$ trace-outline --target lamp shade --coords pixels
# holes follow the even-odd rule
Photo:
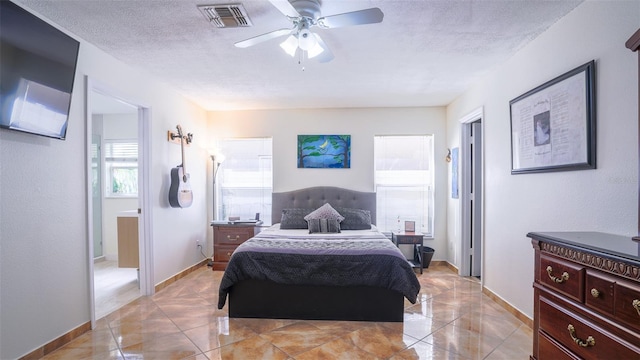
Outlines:
[[[317,40],[314,34],[307,29],[304,29],[299,32],[298,37],[298,46],[302,49],[306,51],[308,51],[313,48],[317,44]]]
[[[290,35],[285,41],[280,44],[281,48],[288,54],[293,57],[295,56],[298,46],[298,40],[295,35]]]
[[[311,34],[314,39],[314,44],[311,48],[307,50],[309,59],[310,58],[312,58],[320,54],[324,51],[324,49],[320,44],[318,40],[319,36],[318,34],[313,33]]]

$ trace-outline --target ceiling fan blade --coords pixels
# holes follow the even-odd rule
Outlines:
[[[347,26],[369,24],[382,22],[384,15],[382,11],[378,8],[372,8],[351,12],[321,17],[317,21],[318,25],[325,28],[334,28]]]
[[[325,63],[330,61],[333,60],[334,56],[329,48],[326,44],[318,34],[314,34],[318,43],[322,48],[323,50],[324,51],[316,56],[316,60],[321,63]]]
[[[234,44],[236,47],[243,48],[249,47],[263,42],[269,40],[282,36],[287,35],[291,33],[292,29],[280,29],[260,35],[238,42]]]
[[[300,15],[297,11],[291,4],[288,0],[269,0],[274,7],[275,7],[282,13],[286,16],[295,18],[300,17]]]

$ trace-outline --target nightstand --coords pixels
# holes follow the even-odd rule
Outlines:
[[[423,271],[422,262],[422,252],[421,250],[423,246],[423,234],[414,232],[398,232],[392,231],[392,239],[393,243],[397,246],[403,244],[414,244],[414,255],[413,259],[406,259],[414,268],[419,268],[421,275]]]
[[[225,270],[229,260],[232,254],[237,247],[245,241],[259,233],[262,221],[249,223],[245,222],[214,221],[210,224],[213,228],[213,270]]]

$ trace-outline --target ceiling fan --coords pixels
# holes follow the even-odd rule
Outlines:
[[[310,29],[315,26],[327,29],[356,25],[379,23],[383,20],[384,14],[379,8],[373,8],[327,16],[321,16],[321,0],[268,0],[292,22],[292,27],[276,30],[235,43],[235,47],[244,48],[258,44],[268,40],[288,35],[287,39],[279,45],[293,58],[299,50],[310,58],[317,57],[318,62],[327,62],[332,60],[334,56],[326,44],[317,33],[313,33]]]

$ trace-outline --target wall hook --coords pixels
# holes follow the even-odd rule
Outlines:
[[[176,132],[173,132],[169,130],[168,133],[167,140],[170,142],[177,143],[175,144],[180,144],[180,134]],[[181,136],[184,141],[185,145],[189,145],[193,140],[193,134],[191,133],[186,133],[188,134]]]

